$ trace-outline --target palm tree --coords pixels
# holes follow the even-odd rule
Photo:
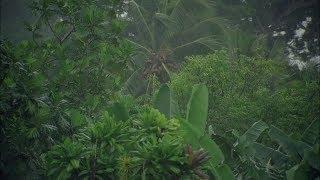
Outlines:
[[[170,76],[170,71],[176,70],[183,60],[186,55],[197,54],[220,48],[223,31],[226,25],[226,21],[216,15],[213,0],[130,0],[128,3],[128,13],[126,17],[130,22],[126,31],[128,35],[127,40],[133,44],[136,49],[134,59],[134,64],[137,70],[130,78],[130,83],[137,78],[143,79],[147,79],[151,77],[157,77],[160,82],[166,82]],[[141,86],[141,81],[139,81],[141,88],[146,89]]]

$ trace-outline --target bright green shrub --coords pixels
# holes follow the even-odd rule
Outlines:
[[[205,132],[207,120],[208,106],[208,88],[204,85],[196,85],[192,88],[192,92],[187,106],[186,115],[186,119],[180,119],[180,124],[178,134],[181,135],[184,143],[188,144],[187,152],[188,156],[189,162],[194,167],[198,166],[204,163],[207,165],[208,175],[198,168],[198,170],[194,171],[201,179],[212,179],[212,178],[221,180],[226,179],[234,179],[233,173],[228,165],[224,162],[225,158],[224,155],[219,147],[211,137]],[[173,92],[167,85],[163,85],[155,97],[154,105],[162,112],[164,113],[171,112],[175,112],[171,114],[173,117],[180,116],[176,110],[176,99],[172,96]],[[194,152],[191,150],[195,148],[202,148],[198,151]],[[168,107],[168,101],[170,105]]]
[[[52,179],[56,178],[63,179],[80,179],[78,178],[91,179],[192,179],[196,178],[207,179],[210,177],[218,179],[234,179],[232,172],[229,167],[224,162],[224,156],[219,148],[216,144],[205,132],[206,115],[208,106],[208,89],[203,85],[198,85],[193,88],[193,92],[189,102],[187,112],[188,116],[187,119],[177,119],[173,118],[169,119],[157,110],[147,106],[140,107],[126,119],[118,120],[121,114],[115,113],[113,108],[110,108],[108,112],[103,113],[99,120],[90,122],[86,125],[79,127],[79,131],[72,136],[55,145],[42,156],[46,164],[44,176]],[[160,106],[167,105],[164,102],[168,100],[173,101],[169,95],[164,99],[156,98],[155,103]],[[166,87],[161,88],[158,94],[170,93],[170,89]],[[119,107],[122,105],[115,102],[113,106]],[[124,109],[128,112],[129,109]]]
[[[316,97],[318,87],[315,86],[316,81],[312,79],[308,81],[301,79],[292,80],[288,75],[287,67],[282,63],[264,59],[241,56],[237,59],[231,59],[226,51],[218,51],[214,53],[206,56],[195,56],[189,57],[187,63],[183,66],[182,70],[172,78],[171,86],[175,93],[182,111],[186,108],[186,101],[191,92],[191,87],[196,83],[203,83],[207,85],[209,89],[209,115],[208,120],[213,129],[217,133],[222,133],[229,129],[235,129],[243,132],[246,129],[257,120],[261,120],[279,127],[287,132],[292,131],[298,131],[303,127],[305,128],[314,118],[317,112],[314,107],[310,109],[310,104],[319,104],[319,100],[308,98],[312,94]]]
[[[190,164],[188,160],[188,156],[185,150],[187,146],[183,141],[182,138],[177,131],[179,127],[179,121],[174,119],[169,120],[157,110],[149,107],[143,107],[139,113],[131,116],[131,118],[125,121],[117,121],[115,117],[110,117],[107,112],[101,117],[99,121],[90,123],[88,126],[84,126],[80,132],[74,135],[72,139],[68,138],[52,147],[44,156],[46,164],[46,176],[53,179],[57,178],[66,179],[74,178],[111,179],[157,179],[185,177],[196,177],[195,170],[200,170],[204,168],[201,164],[195,167]],[[196,167],[200,169],[192,169]]]

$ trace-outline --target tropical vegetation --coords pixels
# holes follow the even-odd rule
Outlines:
[[[319,76],[320,68],[319,31],[317,1],[297,1],[276,0],[261,2],[249,0],[82,0],[34,0],[26,2],[36,21],[25,22],[25,29],[30,36],[22,41],[6,38],[6,34],[1,34],[0,51],[0,132],[1,136],[0,155],[0,179],[204,179],[232,180],[237,179],[282,179],[295,180],[320,179],[320,91]]]

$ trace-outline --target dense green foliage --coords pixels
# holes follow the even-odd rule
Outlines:
[[[314,1],[289,1],[275,0],[258,3],[254,1],[166,0],[35,0],[27,2],[36,17],[36,22],[26,23],[26,29],[32,33],[32,39],[13,44],[1,38],[0,51],[0,179],[213,179],[222,180],[245,179],[282,179],[295,180],[320,178],[320,131],[320,121],[319,50],[315,45],[318,39],[315,17]],[[284,9],[286,13],[276,21],[272,20]],[[309,8],[305,13],[301,7]]]
[[[64,179],[69,178],[77,178],[94,179],[98,178],[105,179],[128,179],[152,178],[161,179],[167,177],[174,178],[172,177],[192,176],[193,167],[189,164],[188,159],[184,152],[185,148],[181,138],[177,132],[179,125],[178,121],[174,119],[168,120],[156,110],[151,108],[144,108],[140,113],[135,114],[128,119],[123,121],[119,121],[109,116],[107,112],[96,122],[91,123],[81,129],[79,134],[76,134],[74,140],[67,139],[63,142],[54,146],[45,156],[47,164],[47,175],[55,178],[58,174],[58,178]]]
[[[180,72],[173,77],[171,85],[177,97],[179,104],[183,106],[182,110],[186,104],[186,97],[190,96],[192,84],[199,83],[203,83],[207,85],[210,93],[209,112],[209,125],[212,125],[214,132],[221,133],[232,128],[242,132],[250,127],[256,120],[261,120],[279,127],[287,132],[302,132],[315,118],[319,117],[319,108],[320,103],[319,98],[319,87],[316,71],[297,73],[292,72],[289,67],[282,62],[276,61],[270,59],[254,58],[242,56],[236,59],[230,57],[226,51],[218,51],[213,54],[205,56],[197,56],[189,57],[187,62]]]
[[[121,89],[121,83],[125,81],[126,75],[124,70],[131,53],[131,46],[121,40],[119,36],[121,32],[121,22],[109,15],[96,14],[96,12],[108,13],[115,10],[120,1],[114,2],[115,6],[113,10],[104,11],[105,6],[99,6],[93,2],[90,3],[96,6],[88,6],[82,3],[64,3],[60,1],[36,1],[32,3],[33,10],[40,14],[39,19],[34,24],[27,27],[35,34],[32,41],[23,42],[18,45],[14,46],[6,42],[1,42],[1,88],[0,93],[1,101],[0,105],[1,131],[1,168],[5,177],[26,177],[31,179],[39,174],[43,174],[42,169],[43,165],[41,155],[66,136],[72,135],[78,131],[78,125],[89,119],[96,119],[108,106],[108,102],[114,96],[116,91]],[[45,38],[37,35],[42,28],[50,27],[53,38]],[[105,27],[100,24],[104,22],[108,22],[108,34],[104,33]],[[64,18],[61,22],[57,17]],[[65,32],[71,26],[72,30]]]
[[[4,134],[1,147],[5,148],[4,151],[10,154],[2,153],[3,162],[13,163],[14,167],[9,169],[14,175],[14,169],[20,171],[15,167],[15,163],[21,159],[28,159],[31,161],[38,161],[41,153],[53,145],[58,140],[65,135],[70,135],[77,131],[78,118],[83,114],[93,119],[99,116],[108,106],[107,100],[114,96],[113,89],[121,89],[117,84],[121,83],[121,78],[108,70],[109,64],[108,59],[104,59],[105,64],[94,56],[86,58],[74,60],[65,58],[59,58],[59,64],[50,63],[59,52],[60,48],[51,50],[52,55],[48,53],[46,49],[40,50],[39,54],[34,53],[26,54],[25,48],[29,48],[28,44],[24,44],[16,49],[13,48],[9,50],[5,45],[1,46],[2,55],[1,88],[1,102],[0,104],[2,133]],[[120,49],[115,49],[109,45],[108,53],[115,53],[109,57],[111,62],[119,56],[125,57],[125,51],[123,54]],[[88,64],[93,61],[99,61],[95,66],[94,63]],[[31,167],[35,165],[26,165],[27,168]],[[20,50],[25,54],[18,54]],[[51,70],[50,65],[54,66]],[[6,148],[10,149],[8,152]]]
[[[288,136],[282,131],[274,126],[269,127],[265,122],[259,121],[253,124],[245,133],[241,135],[235,130],[227,132],[222,135],[214,135],[214,138],[222,148],[224,153],[229,155],[227,161],[233,168],[238,177],[241,177],[245,179],[271,179],[282,179],[285,177],[290,180],[295,179],[314,179],[318,178],[320,174],[319,161],[319,126],[320,120],[316,118],[302,134],[298,135],[294,138]],[[268,136],[277,144],[274,148],[259,142],[259,136],[268,129]]]

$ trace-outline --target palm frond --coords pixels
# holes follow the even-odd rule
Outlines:
[[[129,39],[126,39],[127,41],[131,43],[137,47],[138,47],[142,49],[143,49],[149,53],[151,53],[152,50],[146,47],[141,44],[140,44],[137,42],[135,42]]]
[[[169,71],[177,67],[178,63],[173,61],[178,61],[183,60],[185,56],[193,54],[205,53],[209,51],[221,48],[221,38],[224,34],[223,29],[227,27],[227,20],[217,16],[213,0],[190,0],[186,1],[180,0],[167,0],[154,2],[154,0],[147,1],[145,0],[130,0],[129,17],[133,19],[128,27],[128,31],[135,35],[130,37],[128,41],[146,53],[145,60],[141,61],[141,56],[137,57],[136,61],[148,62],[143,69],[143,77],[147,77],[153,73],[157,73],[158,78],[166,76],[170,74]]]
[[[208,46],[206,47],[210,47],[210,49],[219,44],[213,37],[215,37],[215,35],[210,35],[212,36],[202,37],[201,37],[192,41],[188,42],[185,43],[175,47],[172,49],[171,53],[173,53],[178,49],[188,46],[195,44],[202,44]]]
[[[149,48],[152,48],[152,44],[151,41],[152,35],[150,27],[149,19],[148,19],[150,12],[140,5],[138,5],[136,1],[131,1],[128,5],[128,11],[127,9],[128,14],[126,18],[127,18],[127,20],[131,22],[127,27],[127,31],[126,34],[128,35],[128,39],[132,40],[141,44]]]

